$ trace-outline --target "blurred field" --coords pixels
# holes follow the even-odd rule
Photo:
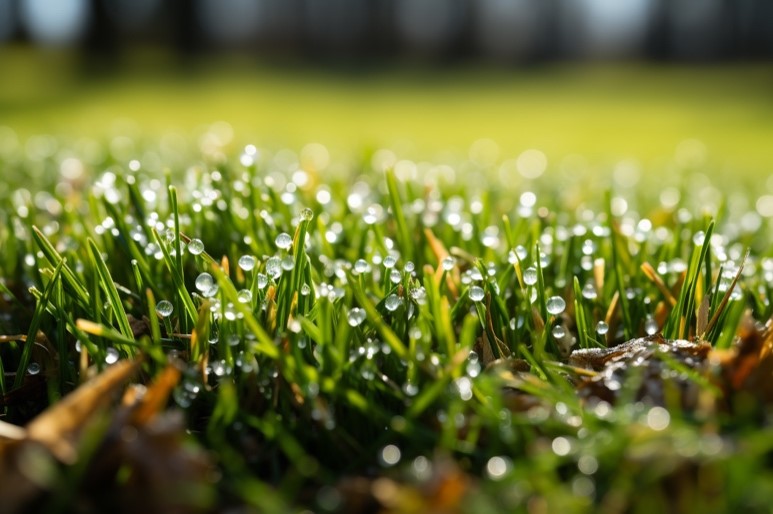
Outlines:
[[[648,166],[672,157],[679,142],[692,137],[706,144],[713,173],[738,172],[749,178],[767,176],[773,165],[773,68],[761,65],[730,65],[686,68],[669,65],[581,65],[565,64],[510,70],[473,67],[433,68],[382,66],[331,71],[298,66],[275,66],[242,61],[196,61],[181,69],[178,61],[159,55],[126,57],[118,72],[96,73],[72,54],[43,54],[19,48],[0,49],[0,64],[5,73],[0,85],[0,125],[10,126],[22,137],[40,133],[99,136],[108,134],[115,119],[130,119],[148,137],[172,130],[190,135],[198,126],[222,119],[230,123],[239,139],[252,139],[260,144],[295,145],[316,141],[344,150],[387,144],[413,154],[435,156],[439,151],[451,148],[463,152],[480,137],[497,141],[503,158],[536,146],[554,160],[576,152],[603,164],[632,156]]]

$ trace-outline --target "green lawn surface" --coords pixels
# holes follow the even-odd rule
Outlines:
[[[153,54],[124,56],[110,73],[93,71],[99,67],[72,54],[41,53],[19,48],[0,49],[0,65],[8,72],[0,83],[0,124],[10,127],[23,137],[42,132],[75,136],[109,132],[116,119],[132,120],[143,135],[152,136],[174,131],[189,135],[202,125],[225,119],[237,133],[263,145],[296,146],[316,140],[336,150],[389,146],[412,155],[433,158],[450,149],[463,153],[479,138],[489,138],[498,144],[501,158],[513,157],[529,147],[543,150],[554,164],[569,154],[580,154],[603,167],[629,157],[654,168],[671,157],[682,140],[696,139],[704,143],[713,173],[739,173],[745,177],[766,176],[773,162],[773,68],[758,64],[728,64],[713,66],[680,66],[672,64],[594,64],[567,63],[509,69],[464,65],[456,66],[375,64],[331,70],[322,66],[274,65],[249,60],[204,58],[183,66],[171,57]]]
[[[0,494],[2,512],[61,512],[476,513],[769,512],[773,501],[773,215],[771,70],[749,64],[707,68],[564,64],[518,70],[379,66],[344,70],[200,60],[181,68],[167,57],[130,55],[110,74],[70,54],[41,54],[17,48],[1,51],[0,120]]]

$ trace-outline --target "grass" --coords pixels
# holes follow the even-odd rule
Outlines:
[[[193,511],[239,505],[270,512],[383,510],[387,512],[632,511],[672,508],[682,511],[766,511],[770,499],[769,330],[752,324],[771,319],[771,220],[751,210],[757,193],[739,188],[722,196],[745,195],[750,199],[741,211],[722,202],[713,213],[682,208],[706,192],[685,187],[679,203],[632,186],[594,195],[580,181],[529,180],[516,173],[502,180],[499,164],[454,163],[461,168],[475,166],[475,175],[421,181],[372,167],[373,154],[354,166],[317,169],[308,162],[287,166],[288,150],[235,152],[224,147],[184,155],[188,166],[164,171],[107,157],[92,171],[48,178],[35,186],[10,177],[2,193],[0,337],[4,434],[13,424],[31,427],[21,442],[5,438],[0,455],[29,472],[5,470],[37,485],[32,494],[0,486],[16,507],[66,510],[72,497],[78,509],[105,508],[142,491],[140,507],[179,505]],[[642,347],[643,362],[623,368],[578,366],[582,351],[597,352],[658,331],[668,338],[703,341],[713,348],[705,362],[675,350]],[[57,156],[38,161],[7,153],[1,165],[18,170],[58,169]],[[62,397],[82,406],[77,423],[57,422]],[[146,385],[143,397],[130,386],[121,405],[110,401],[129,379]],[[36,439],[35,416],[49,405],[45,437]],[[79,384],[99,373],[99,394],[73,401],[91,390]],[[143,151],[149,163],[164,150],[149,145]],[[162,456],[147,465],[136,452]]]
[[[68,58],[3,49],[19,79],[0,84],[0,115],[13,130],[0,130],[0,441],[0,492],[7,510],[48,512],[126,510],[302,512],[680,512],[768,511],[771,500],[771,450],[773,271],[770,164],[769,71],[747,66],[732,67],[747,80],[732,78],[727,69],[553,69],[461,74],[331,75],[264,68],[243,72],[143,75],[145,70],[87,82]],[[109,129],[110,119],[132,115],[148,132]],[[286,148],[256,137],[267,125]],[[398,135],[413,143],[380,148]],[[40,137],[39,126],[69,134]],[[195,100],[202,91],[214,91],[206,105]],[[44,68],[59,80],[39,80]],[[315,83],[313,99],[301,88]]]

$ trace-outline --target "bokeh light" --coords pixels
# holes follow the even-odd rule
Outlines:
[[[20,5],[20,12],[22,23],[32,39],[41,44],[57,46],[72,45],[84,36],[88,25],[90,13],[88,4],[86,0],[23,0]]]

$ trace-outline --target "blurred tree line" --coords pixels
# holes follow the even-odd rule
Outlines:
[[[509,64],[557,59],[635,59],[705,61],[737,59],[770,59],[773,55],[773,1],[769,0],[167,0],[0,0],[0,44],[20,43],[47,46],[75,46],[90,54],[115,56],[138,47],[165,47],[186,55],[226,51],[267,56],[325,57],[334,59],[415,58],[434,60],[485,59]]]

